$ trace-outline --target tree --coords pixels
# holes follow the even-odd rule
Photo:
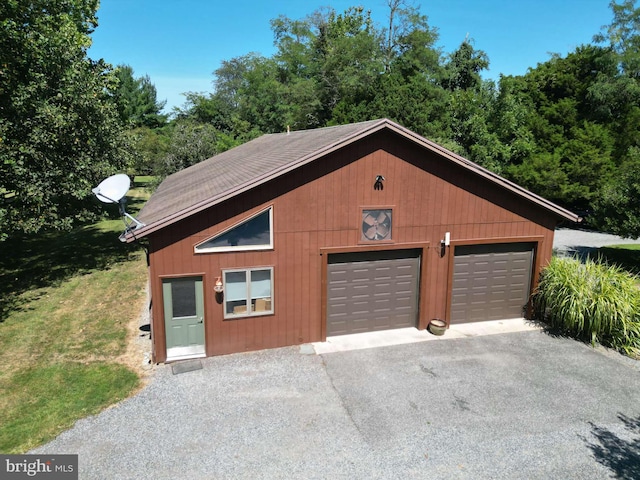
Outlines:
[[[615,172],[620,162],[621,145],[628,141],[619,135],[625,129],[617,122],[626,117],[628,106],[614,98],[622,93],[622,89],[610,90],[609,85],[618,82],[619,73],[611,49],[590,45],[578,47],[564,58],[557,56],[531,70],[524,77],[503,79],[500,86],[505,89],[505,96],[499,99],[500,108],[505,109],[506,94],[515,96],[510,102],[517,109],[512,112],[518,116],[503,116],[509,110],[502,110],[501,117],[494,117],[502,140],[521,138],[519,152],[505,172],[509,177],[531,190],[569,208],[589,211],[600,194],[601,188]],[[510,128],[508,124],[517,119],[516,123]]]
[[[198,123],[188,120],[180,120],[174,125],[166,155],[161,158],[153,170],[156,177],[156,184],[159,184],[165,177],[213,156],[219,152],[217,145],[219,138],[219,133],[212,125],[204,123]]]
[[[470,41],[465,39],[458,48],[458,49],[451,54],[447,63],[444,68],[444,77],[442,80],[443,87],[450,91],[479,89],[482,83],[480,72],[489,68],[489,59],[485,52],[474,49]]]
[[[519,166],[525,159],[529,158],[536,148],[536,141],[528,123],[532,107],[528,97],[521,93],[522,79],[509,76],[502,76],[499,81],[498,92],[488,119],[490,131],[496,134],[498,139],[506,149],[504,154],[503,169],[510,164]]]
[[[169,149],[171,139],[170,134],[170,127],[152,129],[148,127],[140,127],[131,130],[130,134],[133,139],[135,147],[135,154],[133,163],[129,165],[129,171],[136,175],[155,175],[155,169],[162,161],[167,154]]]
[[[439,81],[442,75],[441,58],[440,50],[435,46],[438,39],[437,29],[431,27],[428,23],[428,17],[419,13],[417,8],[409,5],[403,1],[397,0],[388,0],[387,4],[390,8],[389,23],[385,52],[386,71],[396,71],[406,78],[420,74],[428,81]]]
[[[384,70],[377,73],[375,77],[362,87],[357,98],[348,97],[343,100],[333,109],[331,123],[345,123],[387,117],[413,130],[434,140],[444,143],[448,142],[450,131],[449,127],[450,119],[447,107],[448,93],[438,84],[442,74],[439,51],[435,46],[438,36],[436,30],[429,26],[427,17],[421,14],[403,1],[389,0],[389,28],[386,33],[378,33],[376,37],[381,40],[380,49]]]
[[[76,221],[91,217],[93,211],[100,209],[98,202],[92,201],[91,189],[103,178],[122,169],[130,160],[130,149],[111,97],[116,82],[112,71],[103,61],[94,61],[87,58],[91,32],[96,26],[97,0],[4,0],[0,6],[0,238],[18,232],[37,232],[46,228],[68,228]]]
[[[183,107],[176,110],[176,118],[181,119],[190,119],[199,123],[208,123],[212,125],[219,131],[230,133],[235,129],[235,121],[238,115],[236,107],[227,102],[223,96],[217,93],[209,94],[194,92],[188,92],[186,95],[186,101]]]
[[[318,94],[321,103],[320,122],[322,125],[331,118],[332,111],[340,102],[357,103],[359,99],[366,95],[366,91],[384,69],[381,49],[381,36],[374,27],[370,12],[360,7],[351,7],[340,15],[332,11],[318,22],[318,34],[314,42],[315,59],[316,66],[314,70],[319,80],[319,89]]]
[[[600,74],[596,83],[590,87],[589,93],[593,109],[601,115],[604,121],[613,123],[612,128],[616,133],[616,155],[620,157],[626,156],[629,149],[640,145],[640,8],[637,9],[635,0],[624,0],[619,4],[613,1],[609,3],[614,17],[611,24],[602,27],[602,32],[594,37],[595,42],[606,45],[602,50],[608,51],[607,74]]]
[[[148,75],[134,79],[134,72],[131,66],[125,65],[120,65],[116,68],[115,73],[118,83],[114,90],[113,95],[121,120],[125,123],[133,127],[142,127],[157,128],[166,124],[167,117],[161,113],[166,103],[157,101],[157,92]]]
[[[127,65],[119,65],[114,72],[117,83],[113,89],[112,96],[121,122],[130,128],[130,136],[135,148],[134,161],[127,167],[132,174],[151,174],[154,167],[166,153],[169,138],[162,127],[167,126],[167,116],[161,113],[166,102],[158,102],[157,97],[157,92],[148,75],[135,79],[133,68]]]
[[[593,221],[599,228],[621,236],[635,239],[640,237],[640,148],[632,147],[619,170],[619,174],[611,179],[604,187],[600,196],[594,203]]]
[[[233,132],[232,136],[239,136],[240,132],[257,131],[265,133],[283,132],[289,120],[289,110],[291,105],[287,97],[287,86],[282,83],[277,62],[273,59],[252,53],[223,62],[221,67],[215,71],[215,92],[207,98],[197,95],[190,98],[193,113],[210,122],[221,131],[227,133]]]
[[[640,79],[640,8],[635,8],[636,0],[623,0],[620,4],[612,0],[609,4],[613,14],[613,19],[610,25],[603,26],[601,32],[593,37],[596,43],[608,43],[613,50],[620,55],[620,68],[627,75],[636,79]]]
[[[387,0],[386,4],[389,9],[388,23],[388,27],[386,31],[386,44],[384,50],[384,56],[385,72],[389,72],[393,61],[394,57],[398,55],[396,39],[403,37],[406,33],[402,29],[407,25],[401,21],[397,21],[399,17],[406,16],[409,7],[405,0]]]
[[[340,105],[357,105],[369,99],[371,87],[383,69],[380,32],[374,26],[369,12],[360,7],[352,7],[341,13],[329,8],[319,10],[301,20],[294,20],[281,16],[271,22],[278,51],[274,57],[276,64],[275,78],[277,85],[271,86],[271,91],[278,91],[279,98],[288,107],[277,113],[286,119],[286,124],[296,129],[320,127],[332,122],[334,109]]]
[[[483,166],[497,173],[501,173],[506,164],[510,161],[508,146],[502,143],[497,133],[492,130],[492,118],[496,109],[497,97],[496,87],[494,81],[483,81],[480,73],[489,67],[489,59],[485,52],[474,48],[471,40],[466,38],[455,51],[448,55],[440,76],[440,84],[448,92],[449,102],[447,109],[450,113],[450,137],[457,146],[456,151]]]
[[[277,67],[278,80],[284,88],[282,92],[284,101],[289,105],[285,122],[294,129],[314,128],[320,125],[320,113],[322,109],[322,104],[319,94],[320,84],[315,61],[313,44],[317,39],[318,32],[316,26],[318,19],[322,16],[320,12],[316,13],[302,20],[293,20],[283,16],[271,21],[271,25],[274,35],[274,42],[277,48],[277,52],[274,57]]]

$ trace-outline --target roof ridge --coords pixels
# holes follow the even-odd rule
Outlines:
[[[356,122],[347,124],[333,125],[323,126],[325,127],[308,128],[297,130],[291,130],[288,132],[279,132],[267,133],[262,135],[250,141],[256,140],[263,137],[270,136],[286,135],[296,133],[311,132],[315,132],[323,130],[338,129],[346,127],[352,127],[367,124],[373,124],[384,121],[391,122],[388,118],[383,117],[378,119]]]

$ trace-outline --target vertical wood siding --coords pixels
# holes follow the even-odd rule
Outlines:
[[[440,241],[448,230],[454,242],[485,242],[503,238],[532,237],[539,238],[536,272],[550,260],[556,218],[530,202],[500,188],[390,132],[380,132],[282,176],[253,190],[152,234],[150,275],[153,299],[153,331],[156,361],[165,361],[161,281],[162,277],[199,274],[204,277],[206,348],[207,356],[297,344],[322,340],[322,248],[366,248],[360,241],[361,211],[363,207],[392,207],[394,212],[391,248],[409,244],[426,246],[421,291],[420,328],[424,328],[429,318],[446,317],[448,296],[450,248],[445,257],[440,258]],[[216,301],[212,287],[223,269],[274,266],[274,315],[228,320],[223,320],[223,306]],[[270,251],[194,254],[194,246],[269,205],[273,205],[274,231],[274,249]],[[375,178],[379,174],[385,177],[384,190],[373,190]]]

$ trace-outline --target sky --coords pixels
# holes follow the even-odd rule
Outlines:
[[[213,92],[213,73],[224,61],[253,52],[269,57],[275,53],[270,20],[284,15],[292,19],[302,19],[319,8],[329,6],[341,13],[351,6],[362,6],[371,11],[374,22],[380,27],[388,21],[389,10],[386,0],[229,0],[101,0],[98,16],[98,26],[92,35],[93,42],[88,55],[95,60],[102,58],[113,65],[126,64],[131,66],[136,77],[148,75],[156,87],[159,101],[166,101],[165,113],[184,104],[186,92]],[[445,54],[453,52],[468,35],[476,49],[483,50],[489,57],[491,69],[482,76],[498,80],[500,75],[523,75],[531,67],[549,60],[552,53],[564,56],[580,45],[589,43],[602,26],[610,23],[612,18],[608,0],[424,0],[413,2],[428,19],[429,26],[437,28],[439,35],[438,45]]]

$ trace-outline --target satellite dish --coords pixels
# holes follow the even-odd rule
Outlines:
[[[130,178],[125,174],[116,174],[105,179],[95,188],[92,191],[101,202],[108,203],[119,203],[122,198],[124,198],[130,187]]]
[[[125,237],[127,233],[132,231],[139,227],[142,227],[146,225],[139,221],[125,211],[125,206],[126,200],[125,196],[130,187],[130,178],[125,174],[116,174],[105,179],[95,188],[91,190],[101,202],[108,203],[114,203],[119,205],[119,211],[125,225],[125,231],[120,237],[121,241],[125,241]]]

